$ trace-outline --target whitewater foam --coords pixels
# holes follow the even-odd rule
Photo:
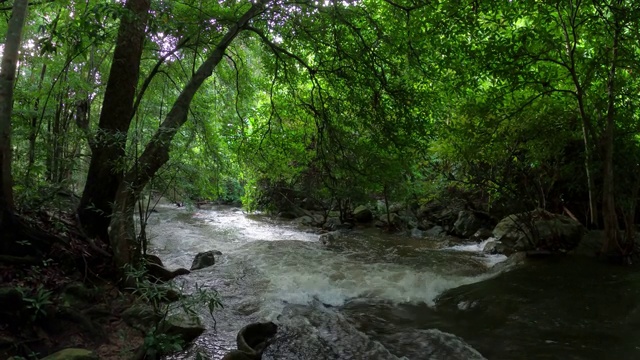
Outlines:
[[[474,243],[461,244],[449,247],[444,248],[441,250],[452,251],[456,251],[474,253],[478,254],[483,262],[489,267],[493,267],[493,266],[506,260],[508,257],[502,254],[484,254],[483,251],[486,245],[491,241],[495,241],[495,237],[491,237],[479,243],[473,242]]]
[[[340,306],[351,299],[360,298],[397,303],[425,303],[430,306],[434,306],[434,301],[440,294],[449,289],[487,279],[495,275],[486,273],[475,276],[462,276],[438,274],[432,271],[413,268],[407,265],[388,263],[367,263],[342,254],[324,250],[316,244],[292,241],[274,243],[269,241],[248,243],[243,252],[234,254],[241,257],[243,262],[250,262],[269,280],[265,295],[269,300],[295,304],[309,304],[316,299],[327,305]]]

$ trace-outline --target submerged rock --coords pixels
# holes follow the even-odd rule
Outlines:
[[[191,271],[196,270],[204,268],[211,266],[215,264],[215,256],[218,255],[218,256],[223,254],[219,251],[215,250],[203,252],[197,254],[194,259],[191,266]]]

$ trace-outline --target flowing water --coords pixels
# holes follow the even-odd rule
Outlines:
[[[272,320],[280,326],[276,340],[264,354],[263,359],[295,360],[350,359],[611,359],[640,359],[640,287],[636,286],[640,278],[628,269],[601,268],[594,263],[580,264],[568,260],[514,265],[501,256],[484,256],[476,244],[450,246],[444,241],[381,234],[378,229],[356,229],[339,238],[330,248],[321,245],[312,229],[258,215],[246,215],[240,209],[220,206],[210,210],[189,210],[164,204],[150,220],[151,251],[160,256],[168,268],[189,267],[197,252],[216,250],[223,252],[214,266],[195,271],[176,280],[188,291],[200,286],[218,291],[225,308],[215,312],[215,321],[202,312],[207,330],[188,351],[173,355],[168,359],[193,359],[196,351],[203,352],[213,359],[219,359],[229,350],[234,349],[236,332],[247,323]]]

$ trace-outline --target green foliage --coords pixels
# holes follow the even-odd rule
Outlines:
[[[151,282],[146,275],[146,270],[129,266],[125,271],[126,277],[136,285],[130,289],[144,304],[151,304],[154,316],[153,324],[146,332],[144,343],[145,351],[151,354],[164,354],[182,350],[185,344],[180,335],[167,334],[165,330],[168,317],[180,310],[188,316],[197,317],[199,309],[204,305],[211,318],[215,320],[214,312],[223,306],[219,296],[215,290],[207,289],[196,284],[194,291],[187,296],[180,296],[177,301],[173,301],[171,294],[182,294],[184,289],[178,288],[174,282],[162,285]]]
[[[53,292],[48,289],[47,291],[41,283],[37,288],[33,289],[29,289],[20,287],[18,289],[22,295],[24,301],[28,304],[27,309],[31,310],[31,320],[35,322],[36,321],[45,317],[48,315],[46,311],[47,306],[53,305],[52,296],[53,298]]]
[[[358,1],[321,3],[273,3],[229,46],[224,58],[190,104],[189,119],[173,140],[169,162],[149,187],[182,201],[213,200],[229,203],[241,201],[246,209],[276,208],[275,190],[287,189],[290,200],[311,200],[324,209],[341,202],[366,203],[384,196],[393,201],[424,202],[452,189],[474,192],[489,203],[521,201],[523,207],[582,208],[588,190],[585,167],[592,171],[594,184],[602,183],[602,138],[608,106],[610,80],[614,80],[616,196],[635,205],[637,198],[624,195],[637,186],[635,172],[638,127],[640,6],[632,2],[543,2],[527,0],[515,2],[405,2]],[[119,20],[128,16],[119,2],[91,0],[87,2],[71,1],[48,2],[32,8],[25,33],[25,45],[16,86],[13,141],[15,189],[23,208],[38,208],[55,188],[81,189],[100,108]],[[127,137],[126,158],[112,160],[115,170],[136,166],[136,161],[197,67],[249,2],[207,1],[194,2],[154,1],[141,68],[140,91],[149,76]],[[624,30],[618,47],[619,59],[612,59],[612,27],[616,20]],[[612,64],[618,66],[614,78],[610,79]]]

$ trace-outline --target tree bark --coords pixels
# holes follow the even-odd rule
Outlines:
[[[556,5],[560,19],[565,44],[565,50],[568,62],[566,66],[570,74],[575,90],[575,94],[578,106],[578,110],[581,121],[585,156],[584,163],[587,181],[587,187],[589,202],[589,226],[598,227],[598,213],[597,200],[595,194],[596,185],[591,171],[592,157],[592,145],[595,145],[596,141],[589,141],[594,139],[596,135],[593,125],[585,109],[585,104],[584,100],[585,94],[577,72],[575,54],[578,42],[576,28],[576,19],[577,15],[580,10],[580,4],[578,1],[575,8],[571,8],[571,13],[567,20],[562,17],[559,5]]]
[[[113,216],[111,220],[109,234],[114,255],[115,264],[119,269],[128,264],[133,264],[140,258],[140,245],[136,238],[133,218],[135,203],[143,189],[156,173],[169,159],[169,153],[171,142],[180,127],[187,121],[190,104],[196,93],[205,80],[212,75],[213,71],[222,59],[227,48],[237,36],[248,24],[250,20],[261,12],[268,0],[262,0],[253,4],[249,10],[229,29],[209,56],[198,69],[179,95],[169,112],[143,152],[132,168],[128,170],[118,189],[115,200]]]
[[[99,121],[99,127],[92,148],[92,155],[84,189],[78,211],[80,221],[89,236],[99,237],[104,241],[109,241],[107,232],[112,212],[112,204],[123,177],[125,152],[127,136],[133,113],[133,106],[138,78],[146,26],[151,0],[127,0],[125,7],[131,16],[126,15],[121,19],[114,54]]]
[[[14,210],[12,167],[11,129],[11,121],[13,105],[13,89],[22,34],[28,7],[28,0],[15,0],[7,31],[0,71],[0,240],[0,250],[6,250],[11,239]]]
[[[615,120],[615,85],[616,69],[621,25],[615,9],[612,9],[614,18],[613,41],[611,53],[611,63],[607,85],[608,101],[607,115],[605,129],[603,135],[604,152],[603,177],[603,207],[602,211],[604,224],[605,240],[601,251],[604,255],[611,251],[621,251],[621,255],[625,255],[618,241],[619,227],[615,204],[614,169],[613,165]]]

